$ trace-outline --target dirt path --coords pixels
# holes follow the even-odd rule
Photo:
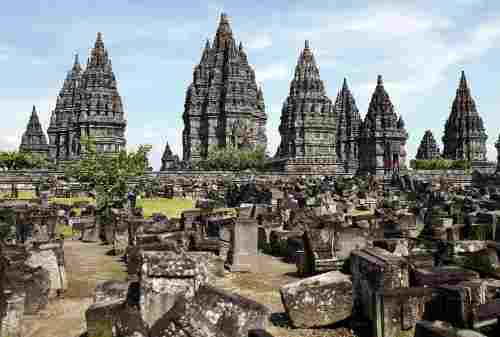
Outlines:
[[[85,318],[85,311],[92,302],[93,292],[98,281],[110,279],[125,280],[125,267],[117,257],[105,255],[112,247],[95,243],[84,243],[80,241],[67,240],[64,245],[66,274],[68,281],[68,288],[63,299],[52,299],[46,309],[37,315],[25,316],[25,321],[23,325],[23,337],[78,337],[85,333],[86,329]]]
[[[217,286],[231,292],[233,292],[254,300],[267,306],[272,311],[271,320],[269,331],[274,337],[353,337],[351,330],[343,326],[319,329],[294,329],[291,325],[282,303],[279,290],[281,286],[301,279],[296,274],[297,269],[295,265],[282,262],[280,258],[262,254],[254,259],[253,264],[258,264],[259,268],[259,272],[245,273],[229,273],[223,278],[217,280]]]
[[[51,300],[46,310],[34,316],[26,316],[23,325],[23,337],[83,337],[86,330],[85,311],[91,305],[93,292],[98,281],[111,279],[122,280],[126,279],[125,266],[117,257],[105,255],[112,248],[98,243],[84,243],[79,241],[67,240],[64,247],[65,253],[65,263],[68,282],[68,288],[63,299],[55,299]],[[336,337],[353,336],[346,328],[318,329],[292,329],[284,311],[279,292],[279,288],[283,285],[297,280],[295,265],[283,263],[280,259],[266,255],[260,255],[255,262],[260,267],[258,272],[246,273],[227,273],[224,278],[218,279],[217,286],[230,291],[252,299],[269,307],[273,313],[271,319],[273,323],[269,330],[276,337]]]

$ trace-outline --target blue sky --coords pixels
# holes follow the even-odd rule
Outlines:
[[[460,71],[464,69],[488,135],[488,159],[496,160],[494,145],[500,131],[500,2],[491,0],[419,1],[400,0],[388,1],[233,1],[109,0],[103,1],[20,0],[3,3],[0,15],[0,112],[4,118],[0,124],[0,149],[16,149],[34,103],[37,107],[45,130],[66,72],[70,69],[75,51],[84,62],[94,42],[97,31],[101,31],[113,64],[128,121],[127,137],[130,148],[146,143],[153,144],[152,163],[157,170],[165,143],[169,141],[174,151],[181,155],[182,114],[186,88],[192,79],[192,69],[199,61],[206,38],[213,38],[221,11],[227,12],[230,17],[235,38],[242,41],[264,91],[268,123],[269,152],[273,155],[280,139],[278,129],[281,106],[287,95],[297,58],[305,39],[309,39],[329,95],[334,100],[346,76],[362,116],[366,113],[368,103],[375,86],[377,74],[383,74],[385,85],[398,113],[402,114],[409,132],[408,151],[412,159],[425,129],[431,129],[439,143],[458,83]]]

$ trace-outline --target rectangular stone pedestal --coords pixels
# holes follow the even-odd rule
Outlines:
[[[229,270],[233,272],[249,272],[251,269],[252,261],[258,254],[258,225],[256,220],[252,218],[238,218],[234,226],[231,237],[232,244],[232,248],[230,252],[230,262],[228,265]]]

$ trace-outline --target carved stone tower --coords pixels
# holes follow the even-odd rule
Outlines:
[[[335,109],[337,121],[336,145],[337,167],[337,173],[344,172],[342,173],[354,174],[356,173],[359,165],[358,158],[358,138],[360,129],[361,119],[359,112],[354,99],[348,87],[346,78],[344,80],[343,85],[341,90],[338,94],[335,103]]]
[[[23,133],[20,148],[19,150],[22,152],[26,152],[39,154],[44,156],[48,156],[49,150],[47,139],[44,133],[38,117],[37,112],[35,106],[33,106],[32,112],[25,132]]]
[[[336,132],[335,113],[332,101],[327,96],[323,82],[320,77],[319,70],[312,52],[309,46],[309,42],[305,40],[305,46],[298,59],[294,76],[291,82],[289,94],[283,105],[279,130],[281,137],[281,142],[277,155],[283,162],[285,170],[298,172],[314,170],[333,173],[335,169],[335,136]]]
[[[98,32],[94,47],[91,51],[86,68],[83,72],[76,56],[72,70],[69,72],[57,99],[56,106],[52,113],[50,125],[48,131],[50,143],[50,157],[57,161],[65,161],[79,158],[83,151],[80,145],[81,137],[91,137],[96,140],[97,152],[116,152],[124,149],[126,144],[125,135],[126,122],[120,96],[118,92],[116,79],[112,69],[112,65],[102,39],[102,35]]]
[[[187,89],[183,118],[184,122],[183,139],[183,160],[198,160],[206,157],[210,146],[217,146],[221,147],[230,146],[253,148],[257,146],[265,147],[267,142],[265,131],[265,127],[267,119],[262,91],[256,84],[254,71],[248,62],[242,43],[237,45],[233,35],[227,15],[221,14],[219,25],[213,43],[207,41],[199,64],[194,68],[193,81]]]
[[[466,80],[465,74],[462,70],[460,81],[448,120],[446,121],[443,139],[444,148],[443,153],[444,158],[456,160],[481,161],[486,161],[486,143],[487,137],[482,119],[479,115],[476,108],[475,102],[472,96]]]
[[[440,157],[440,151],[435,140],[431,131],[430,130],[426,130],[424,135],[420,143],[419,147],[417,151],[416,158],[418,160],[428,160],[435,159]]]
[[[406,151],[405,147],[408,134],[405,129],[404,122],[401,116],[397,116],[390,98],[383,85],[382,75],[378,75],[377,85],[371,99],[365,119],[361,126],[361,130],[359,140],[359,150],[360,172],[380,175],[391,174],[405,165],[406,157]]]
[[[178,156],[173,154],[170,147],[168,142],[167,141],[165,149],[162,156],[161,161],[162,165],[161,166],[160,171],[164,171],[176,168],[180,161]]]

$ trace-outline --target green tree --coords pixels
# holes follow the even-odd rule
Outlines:
[[[227,170],[232,171],[253,170],[260,171],[264,169],[267,158],[266,157],[265,148],[258,146],[254,149],[239,149],[233,146],[227,146],[225,147],[210,147],[206,158],[198,162],[198,167],[203,170]]]
[[[81,183],[86,185],[91,189],[95,189],[97,208],[101,215],[105,217],[110,216],[110,209],[113,207],[122,208],[126,200],[126,196],[128,189],[128,182],[133,178],[143,176],[149,166],[148,159],[148,155],[151,149],[151,145],[140,145],[137,151],[128,152],[124,150],[116,153],[98,153],[96,149],[96,144],[94,139],[90,138],[84,138],[81,142],[84,153],[81,160],[68,165],[65,169],[65,173],[66,177],[75,179]]]
[[[7,170],[15,170],[30,169],[45,168],[49,167],[49,163],[46,157],[40,154],[31,153],[18,151],[4,151],[0,153],[0,169]]]

